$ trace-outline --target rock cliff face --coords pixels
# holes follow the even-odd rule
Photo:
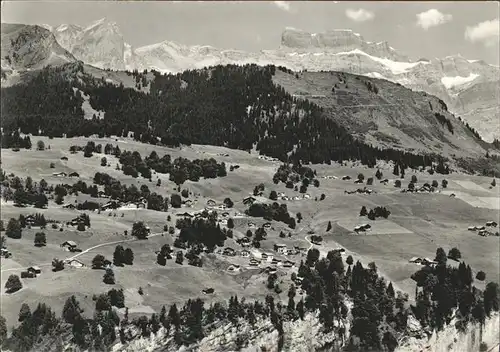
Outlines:
[[[1,65],[3,71],[31,70],[41,68],[48,65],[56,65],[68,63],[76,60],[74,56],[60,46],[51,32],[44,28],[34,25],[10,24],[1,24]]]
[[[487,320],[482,328],[476,325],[471,325],[465,333],[457,331],[452,324],[439,333],[433,332],[430,338],[424,333],[418,323],[414,327],[414,334],[420,336],[406,339],[396,348],[396,352],[469,352],[478,351],[482,341],[491,349],[499,344],[499,328],[500,320],[497,313]],[[239,349],[244,352],[261,352],[263,347],[268,352],[278,352],[278,333],[269,322],[260,321],[252,328],[244,322],[237,328],[227,325],[223,325],[214,330],[199,343],[181,350],[196,352],[235,351]],[[287,322],[284,325],[284,351],[310,352],[319,350],[324,351],[333,351],[345,345],[343,341],[336,341],[332,334],[325,334],[321,328],[317,316],[308,313],[303,321],[299,320],[291,323]],[[172,338],[166,338],[162,328],[156,336],[152,336],[148,339],[138,338],[125,345],[117,344],[112,348],[113,352],[154,351],[178,351],[178,347],[173,343]],[[238,344],[237,340],[242,341],[242,346]]]
[[[376,43],[365,41],[363,37],[359,34],[347,29],[343,30],[332,30],[321,33],[311,33],[291,28],[286,28],[282,34],[281,41],[282,49],[286,48],[309,51],[316,49],[326,50],[330,53],[348,52],[356,49],[360,49],[368,54],[382,58],[386,58],[397,61],[408,61],[407,57],[398,53],[385,41]]]
[[[125,43],[122,33],[115,22],[109,22],[104,18],[93,23],[85,28],[73,25],[60,25],[52,31],[56,37],[57,41],[77,58],[88,64],[105,69],[113,69],[118,70],[133,69],[135,65],[133,64],[134,56],[133,50],[129,44]]]
[[[485,325],[481,327],[479,324],[470,324],[465,332],[461,332],[456,329],[454,325],[454,321],[442,331],[438,333],[434,331],[429,338],[418,338],[412,337],[403,342],[396,350],[396,352],[418,352],[422,351],[429,352],[451,352],[480,351],[481,342],[484,342],[490,352],[498,351],[500,340],[500,316],[496,313],[486,320]]]

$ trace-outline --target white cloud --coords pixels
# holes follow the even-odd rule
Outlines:
[[[287,1],[274,1],[274,4],[279,8],[285,11],[290,12],[291,10],[290,3]]]
[[[374,13],[364,9],[361,8],[357,10],[349,9],[347,9],[345,13],[347,17],[354,21],[358,22],[362,22],[370,20],[374,18]]]
[[[430,9],[430,10],[420,13],[416,15],[417,19],[417,25],[426,30],[432,27],[438,26],[448,22],[452,20],[452,14],[442,14],[439,10],[435,9]]]
[[[472,42],[477,42],[475,41],[483,42],[487,46],[493,46],[499,43],[500,35],[500,21],[497,17],[497,19],[484,21],[474,26],[467,26],[465,33],[465,38]]]

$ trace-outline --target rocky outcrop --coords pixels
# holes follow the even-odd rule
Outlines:
[[[481,341],[491,348],[498,345],[500,320],[498,313],[487,319],[482,328],[476,324],[469,325],[466,332],[460,332],[451,324],[439,333],[433,331],[429,337],[416,320],[410,314],[408,326],[410,336],[400,340],[400,345],[396,348],[396,352],[449,352],[480,351]],[[254,327],[245,322],[241,322],[236,328],[230,324],[222,325],[212,331],[202,340],[198,344],[180,348],[184,351],[203,352],[227,351],[260,352],[264,349],[269,352],[278,352],[279,334],[269,322],[259,321]],[[345,345],[341,339],[337,339],[333,333],[325,333],[320,324],[317,315],[307,314],[304,320],[298,320],[294,322],[286,322],[284,326],[284,351],[308,352],[321,350],[326,351],[332,351]],[[165,336],[165,332],[162,328],[157,335],[152,335],[146,339],[138,337],[126,344],[117,344],[112,348],[113,352],[151,351],[165,351],[172,352],[180,350],[170,337]]]
[[[51,32],[44,28],[34,25],[12,24],[1,24],[1,60],[2,70],[10,71],[38,69],[48,65],[59,65],[74,61],[76,61],[74,56],[60,46]]]
[[[422,351],[429,352],[449,352],[480,351],[480,346],[482,342],[488,347],[488,351],[497,351],[500,340],[500,318],[498,313],[494,313],[491,317],[486,320],[484,327],[479,324],[469,324],[465,332],[458,331],[454,324],[455,320],[443,330],[439,332],[433,331],[429,337],[424,336],[414,337],[411,336],[403,341],[395,352],[418,352]],[[496,346],[497,349],[492,349]]]
[[[376,43],[365,41],[360,34],[348,29],[332,30],[320,33],[310,33],[300,30],[292,28],[288,28],[283,31],[281,38],[282,49],[288,48],[297,50],[312,51],[319,49],[333,54],[341,52],[346,52],[359,49],[369,54],[382,58],[386,58],[398,61],[408,61],[407,57],[401,55],[385,41]]]
[[[104,18],[93,23],[85,28],[73,25],[61,25],[53,30],[58,42],[69,51],[77,58],[88,64],[95,66],[99,68],[120,70],[133,69],[135,66],[134,60],[135,56],[131,46],[125,42],[122,34],[116,23],[108,21]]]

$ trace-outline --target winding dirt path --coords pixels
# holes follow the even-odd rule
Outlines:
[[[63,261],[75,259],[82,255],[92,251],[98,248],[110,245],[129,242],[142,241],[142,240],[134,238],[129,238],[131,239],[126,239],[122,240],[114,241],[103,243],[93,246],[74,255],[63,259]],[[17,268],[12,268],[1,270],[1,274],[2,273],[10,271],[19,271],[24,269],[24,267],[19,267]],[[46,263],[32,264],[41,267],[50,266],[52,265],[51,261],[50,263]],[[162,235],[166,232],[160,232],[158,233],[151,234],[147,237],[149,238],[154,237],[161,235]]]

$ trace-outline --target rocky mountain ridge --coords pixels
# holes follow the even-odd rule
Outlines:
[[[58,43],[54,35],[48,30],[39,26],[35,26],[18,24],[1,24],[1,58],[2,78],[6,75],[16,75],[18,71],[34,70],[42,68],[48,65],[58,65],[76,61],[75,57]]]
[[[498,101],[500,97],[500,69],[481,60],[470,60],[458,55],[442,58],[411,60],[385,42],[374,43],[366,41],[361,35],[350,30],[332,30],[322,33],[311,33],[291,28],[285,29],[282,35],[280,48],[272,50],[263,50],[251,53],[239,50],[224,50],[204,45],[188,46],[168,41],[136,48],[126,43],[117,24],[104,18],[86,27],[71,25],[61,25],[54,28],[42,25],[53,33],[57,43],[71,53],[67,60],[80,60],[88,64],[102,69],[125,70],[136,70],[152,69],[163,72],[178,72],[188,69],[196,69],[219,64],[240,64],[255,63],[261,65],[273,64],[284,66],[297,71],[342,71],[392,81],[414,90],[419,90],[437,96],[445,102],[451,112],[463,118],[488,142],[500,137],[500,124],[497,117],[500,112]],[[8,72],[13,68],[3,59],[6,55],[2,54],[2,70]],[[39,64],[58,64],[53,59]],[[47,51],[48,44],[43,44],[42,52]],[[32,30],[38,26],[26,26]]]

